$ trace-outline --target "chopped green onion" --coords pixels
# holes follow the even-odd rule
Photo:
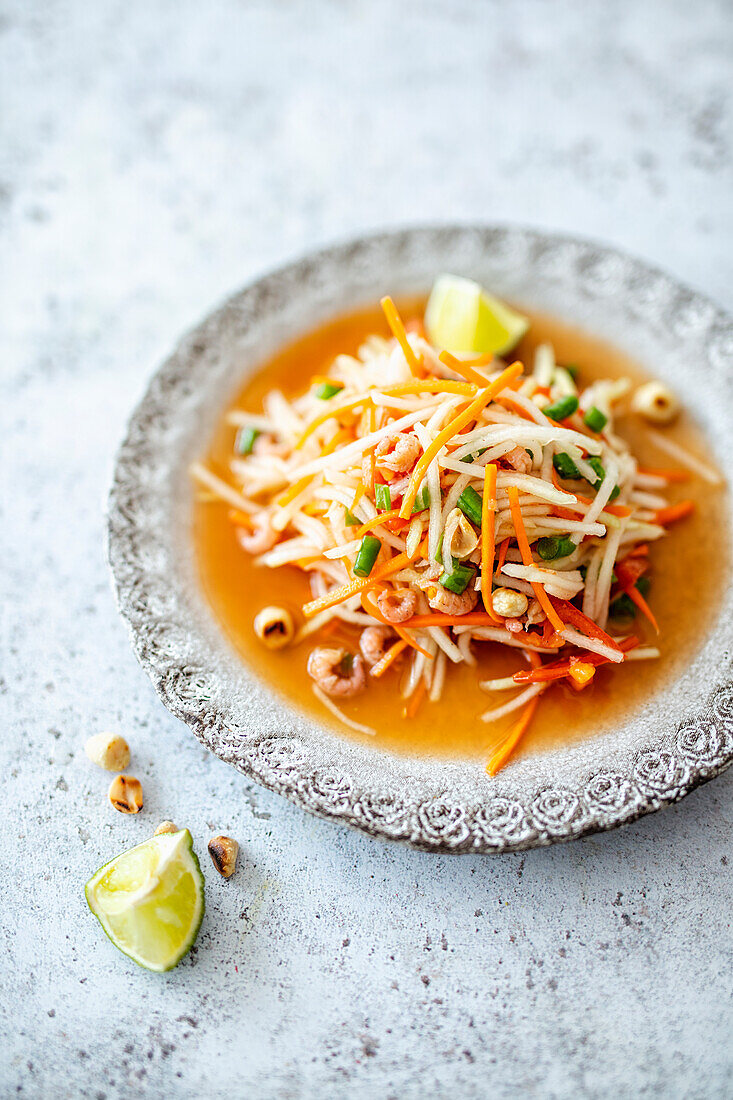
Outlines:
[[[442,549],[444,534],[440,533],[435,555],[435,561],[439,564],[443,565],[442,553]]]
[[[439,578],[439,583],[448,590],[458,595],[462,594],[475,575],[473,568],[462,563],[454,561],[451,573],[444,571]]]
[[[468,464],[472,464],[475,460],[487,450],[487,448],[482,448],[475,452],[463,457],[462,461]]]
[[[367,577],[371,573],[381,548],[381,543],[379,539],[374,536],[368,534],[363,537],[356,559],[353,570],[355,574],[361,577]]]
[[[316,387],[314,392],[317,397],[323,400],[329,399],[341,392],[343,388],[343,384],[336,384],[329,382],[323,382]]]
[[[248,455],[252,453],[254,442],[261,433],[257,430],[251,427],[242,427],[237,434],[235,442],[235,450],[238,455]]]
[[[389,511],[391,507],[391,493],[388,485],[378,484],[375,487],[375,499],[376,507],[380,510]]]
[[[345,514],[345,526],[350,527],[357,526],[361,526],[362,522],[359,518],[354,515],[350,510],[346,509]]]
[[[581,476],[577,467],[571,457],[564,451],[553,456],[553,466],[563,479],[579,479]]]
[[[561,537],[546,537],[539,539],[536,545],[539,555],[543,560],[547,561],[565,557],[574,552],[576,545],[569,536],[563,536]]]
[[[414,515],[430,507],[430,493],[427,485],[424,485],[417,495],[413,506],[411,514]]]
[[[563,369],[570,375],[573,381],[577,381],[578,376],[580,372],[580,367],[576,364],[565,364]]]
[[[543,408],[544,415],[556,421],[562,421],[574,413],[578,408],[579,403],[577,397],[573,395],[569,395],[561,398],[553,404]]]
[[[457,501],[457,505],[466,516],[476,525],[480,527],[482,520],[482,497],[469,485],[461,494]]]
[[[605,477],[605,469],[599,458],[595,456],[588,457],[588,463],[597,475],[598,479],[594,482],[589,482],[593,488],[598,488]],[[615,485],[608,500],[613,501],[620,493],[619,485]]]
[[[605,469],[599,458],[596,456],[590,456],[587,460],[587,464],[591,467],[596,474],[598,480],[590,483],[595,489],[602,481],[605,477]]]
[[[608,420],[607,416],[599,409],[595,406],[591,406],[586,412],[583,418],[584,424],[591,430],[598,433],[604,428]]]

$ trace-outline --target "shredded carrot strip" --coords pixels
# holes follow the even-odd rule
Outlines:
[[[691,500],[686,500],[677,504],[664,508],[660,509],[655,513],[654,522],[660,525],[665,526],[687,517],[694,511],[695,503]]]
[[[559,615],[590,637],[600,641],[612,648],[620,652],[620,646],[601,628],[591,619],[585,615],[569,601],[550,596],[549,598]]]
[[[382,513],[362,524],[355,532],[355,536],[358,537],[376,527],[386,523],[391,520],[399,519],[399,511],[395,509],[390,511]]]
[[[507,555],[511,539],[508,536],[500,545],[496,572],[501,573],[506,560]]]
[[[690,475],[689,471],[669,468],[645,468],[637,467],[637,473],[644,475],[652,476],[662,478],[669,482],[684,482],[690,479]]]
[[[456,373],[460,375],[468,381],[483,387],[487,384],[487,379],[476,371],[466,362],[460,360],[449,352],[444,350],[439,354],[439,360]]]
[[[603,511],[619,517],[626,517],[632,514],[633,509],[623,505],[615,505],[607,502],[603,507]],[[553,468],[552,473],[553,483],[557,489],[563,492],[570,492],[562,486],[555,470]],[[592,498],[588,498],[574,491],[572,493],[576,498],[579,503],[589,505],[593,503]],[[581,510],[575,508],[571,501],[567,509],[576,512]],[[553,509],[560,515],[560,510],[554,505]],[[562,518],[571,518],[567,516]]]
[[[334,452],[341,444],[351,440],[353,437],[353,430],[346,428],[340,428],[334,435],[329,443],[325,445],[321,452],[321,458]]]
[[[405,567],[418,556],[424,557],[427,553],[427,536],[417,548],[414,555],[410,557],[405,553],[398,554],[380,566],[374,568],[368,577],[350,582],[304,605],[302,609],[306,618],[311,618],[320,611],[325,610],[351,597],[374,587],[385,577]]]
[[[403,651],[408,645],[407,640],[401,638],[395,642],[379,661],[371,668],[370,675],[375,678],[380,678],[383,674]]]
[[[623,590],[636,605],[649,621],[652,625],[656,633],[660,633],[659,627],[655,617],[644,597],[635,585]]]
[[[518,490],[515,486],[508,486],[507,491],[516,537],[524,565],[529,566],[534,564],[521,513]],[[560,634],[565,628],[564,624],[558,615],[542,585],[537,582],[531,582],[533,590],[548,619],[556,631]]]
[[[355,509],[366,492],[366,487],[361,481],[355,491],[354,497],[351,508],[352,513],[354,509]]]
[[[403,717],[412,719],[415,716],[426,690],[426,682],[424,678],[421,678],[410,699],[403,709]]]
[[[412,374],[419,378],[421,374],[421,362],[415,354],[408,340],[404,325],[397,309],[391,297],[385,296],[379,301],[393,335],[401,347]]]
[[[403,641],[430,660],[434,659],[432,654],[427,650],[420,646],[418,642],[407,633],[400,625],[391,623],[381,612],[376,601],[373,597],[373,591],[366,591],[361,594],[361,602],[364,610],[374,618],[393,629]],[[377,583],[375,590],[381,591],[386,590],[386,586]]]
[[[572,660],[579,660],[594,667],[610,663],[610,658],[599,654],[583,652],[582,658],[564,658],[529,669],[523,669],[514,674],[513,678],[517,684],[527,684],[547,682],[564,678],[569,674]],[[619,648],[625,653],[639,646],[639,639],[635,636],[630,636],[619,643]]]
[[[405,621],[402,625],[410,629],[424,628],[433,626],[442,627],[466,625],[483,626],[495,626],[497,621],[489,613],[476,611],[461,615],[451,615],[438,612],[416,615]]]
[[[296,443],[294,449],[297,450],[301,448],[305,442],[318,428],[331,419],[337,417],[342,413],[355,409],[370,399],[368,395],[362,395],[352,400],[336,406],[327,408],[324,412],[316,417],[309,423]]]
[[[486,612],[497,622],[501,622],[501,618],[493,610],[492,590],[495,550],[495,526],[497,467],[492,463],[487,463],[484,469],[484,486],[482,502],[481,557],[481,588],[483,601]]]
[[[477,417],[478,413],[511,381],[523,373],[523,364],[516,362],[510,366],[492,383],[479,393],[469,406],[450,421],[438,434],[425,451],[416,465],[404,496],[400,514],[404,518],[409,517],[421,483],[427,468],[445,443],[473,419]]]
[[[449,393],[466,396],[474,396],[478,388],[472,383],[433,378],[403,383],[397,383],[380,388],[376,391],[387,396],[398,396],[417,395],[425,393]]]
[[[295,482],[285,491],[276,500],[277,505],[281,507],[286,505],[292,501],[300,492],[308,486],[313,479],[314,475],[310,474],[303,477]]]
[[[539,696],[534,696],[524,709],[520,718],[510,729],[506,736],[492,754],[489,760],[486,770],[492,776],[496,775],[504,766],[510,758],[528,727],[533,717],[539,701]]]
[[[354,581],[335,589],[321,597],[305,604],[302,609],[306,618],[311,618],[320,611],[325,610],[339,603],[372,587],[385,577],[407,566],[410,560],[406,553],[395,555],[391,560],[372,570],[370,576]]]

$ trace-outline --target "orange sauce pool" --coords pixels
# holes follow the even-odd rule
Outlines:
[[[390,670],[359,697],[338,705],[352,718],[376,730],[376,737],[359,734],[336,722],[313,695],[305,667],[308,654],[316,644],[344,644],[358,652],[358,629],[343,624],[325,640],[316,633],[298,646],[275,652],[264,649],[254,636],[252,625],[256,612],[271,602],[289,607],[300,622],[299,607],[311,597],[308,578],[292,565],[273,570],[257,566],[238,546],[225,503],[195,501],[193,536],[203,588],[223,629],[240,656],[286,699],[341,734],[391,751],[485,760],[488,748],[516,718],[515,713],[490,726],[477,719],[482,712],[509,699],[508,693],[485,694],[477,686],[477,680],[509,675],[525,664],[519,652],[493,643],[475,643],[478,668],[448,664],[443,696],[437,704],[423,701],[414,719],[403,719],[399,669]],[[599,669],[592,684],[579,695],[557,686],[544,695],[520,751],[526,755],[608,731],[674,677],[711,628],[716,616],[716,593],[728,583],[728,559],[710,568],[710,531],[720,531],[724,492],[693,475],[687,483],[671,486],[666,494],[670,502],[692,496],[698,504],[692,517],[671,527],[668,536],[651,545],[651,591],[648,598],[660,625],[660,639],[640,615],[632,629],[647,643],[660,646],[661,659]],[[377,306],[340,317],[286,346],[247,380],[232,406],[260,412],[263,395],[275,386],[294,397],[305,389],[312,375],[324,372],[338,353],[354,354],[368,333],[389,334],[381,311]],[[578,364],[584,384],[595,378],[627,376],[638,382],[648,377],[639,366],[615,348],[548,316],[534,314],[529,332],[513,355],[530,364],[537,343],[551,342],[559,362]],[[676,465],[645,438],[645,425],[630,415],[617,422],[617,429],[630,443],[642,466],[659,467]],[[214,468],[225,475],[236,431],[221,420],[207,456]],[[702,457],[706,450],[702,436],[684,413],[667,433]],[[399,302],[403,318],[422,316],[423,299]],[[720,537],[716,545],[728,547],[729,539]]]

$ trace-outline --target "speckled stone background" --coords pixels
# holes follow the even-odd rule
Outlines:
[[[244,281],[312,246],[372,228],[429,220],[515,220],[600,237],[643,255],[732,307],[732,9],[728,0],[515,2],[269,0],[265,3],[0,1],[0,251],[2,732],[0,1070],[1,1096],[193,1098],[644,1097],[730,1098],[733,1063],[731,892],[733,771],[666,811],[617,833],[562,847],[500,858],[437,857],[388,846],[311,818],[216,761],[163,709],[134,659],[114,608],[103,557],[103,499],[126,415],[180,332]],[[170,976],[148,975],[116,953],[86,909],[81,886],[94,868],[170,816],[191,828],[206,869],[208,910],[195,952]],[[108,777],[85,760],[83,740],[103,727],[125,732],[147,797],[143,814],[123,819],[105,801]],[[228,884],[217,880],[204,850],[211,831],[229,832],[242,844],[241,870]]]

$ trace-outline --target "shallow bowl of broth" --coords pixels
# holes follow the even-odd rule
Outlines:
[[[235,404],[251,409],[275,383],[287,394],[300,392],[340,352],[353,352],[366,335],[385,330],[376,302],[389,292],[407,314],[419,312],[434,277],[444,270],[471,277],[528,313],[533,323],[515,355],[528,358],[539,341],[552,341],[560,360],[577,363],[589,377],[659,377],[679,395],[684,405],[674,438],[723,470],[732,409],[733,323],[716,306],[639,261],[593,243],[511,227],[445,227],[384,234],[328,249],[275,272],[239,293],[189,334],[155,376],[132,418],[117,461],[109,511],[109,556],[120,606],[138,656],[166,706],[220,757],[312,812],[430,850],[493,851],[538,845],[622,824],[677,799],[727,766],[733,758],[733,692],[731,684],[730,500],[726,489],[696,484],[696,514],[655,549],[655,607],[662,632],[660,661],[631,664],[598,681],[569,707],[561,691],[553,694],[508,769],[490,779],[482,766],[487,732],[476,719],[475,670],[461,668],[438,706],[404,723],[383,686],[354,707],[353,717],[378,730],[372,738],[342,728],[314,704],[298,648],[271,652],[258,647],[250,624],[263,601],[298,606],[306,598],[301,577],[284,569],[267,576],[239,551],[224,512],[195,499],[187,473],[191,460],[223,456],[232,444],[224,413]],[[625,432],[643,463],[662,464],[630,421]],[[499,653],[484,674],[505,676],[507,655]]]

